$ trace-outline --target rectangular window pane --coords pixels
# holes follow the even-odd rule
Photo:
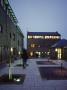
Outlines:
[[[0,24],[0,32],[3,32],[2,26]]]

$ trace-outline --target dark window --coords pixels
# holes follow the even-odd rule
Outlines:
[[[19,39],[18,41],[18,47],[19,45]]]
[[[13,39],[15,42],[15,33],[13,33]]]
[[[2,25],[0,25],[0,31],[2,34],[3,30]]]
[[[10,34],[10,39],[11,37],[11,32]]]
[[[0,1],[2,6],[3,6],[3,0]]]

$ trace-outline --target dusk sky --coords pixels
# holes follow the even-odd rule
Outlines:
[[[58,31],[62,36],[62,38],[66,38],[67,40],[67,0],[9,0],[11,6],[13,10],[14,11],[19,23],[19,25],[23,32],[26,37],[26,35],[27,31],[36,32],[51,32]]]

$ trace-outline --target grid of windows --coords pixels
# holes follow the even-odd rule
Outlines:
[[[28,39],[33,39],[31,38],[38,39],[60,39],[60,36],[30,36],[29,34]]]
[[[6,9],[7,14],[11,19],[14,24],[18,24],[16,23],[18,22],[16,17],[10,5],[8,0],[0,0],[1,6],[2,6],[5,11]]]

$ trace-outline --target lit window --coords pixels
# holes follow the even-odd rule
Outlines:
[[[56,39],[56,36],[52,37],[55,39]]]
[[[50,40],[52,37],[53,36],[50,36]]]
[[[41,36],[33,36],[33,38],[38,39],[38,38],[43,39],[45,37]]]
[[[57,39],[59,38],[59,36],[55,36],[52,38]]]
[[[41,52],[36,51],[35,53],[38,55],[39,58],[41,54]]]
[[[31,44],[31,47],[34,48],[35,46],[35,44]]]
[[[31,39],[32,37],[33,36],[28,36],[28,39]]]
[[[49,53],[51,52],[47,52],[47,55],[51,54]]]
[[[34,36],[34,38],[37,38],[37,36]]]
[[[35,37],[35,39],[40,37],[36,36],[33,36],[34,39]]]
[[[61,59],[62,54],[61,49],[62,48],[57,48],[54,50],[58,53],[57,54],[58,59]]]
[[[49,39],[51,37],[49,36],[45,36],[45,39]]]
[[[30,56],[33,56],[33,52],[30,52]]]
[[[58,39],[61,37],[57,36],[55,37]]]
[[[43,37],[45,36],[40,36],[41,39],[45,38]]]
[[[50,37],[53,39],[53,36]]]
[[[50,39],[59,39],[61,37],[57,36],[50,36]],[[48,38],[47,36],[46,38]]]

